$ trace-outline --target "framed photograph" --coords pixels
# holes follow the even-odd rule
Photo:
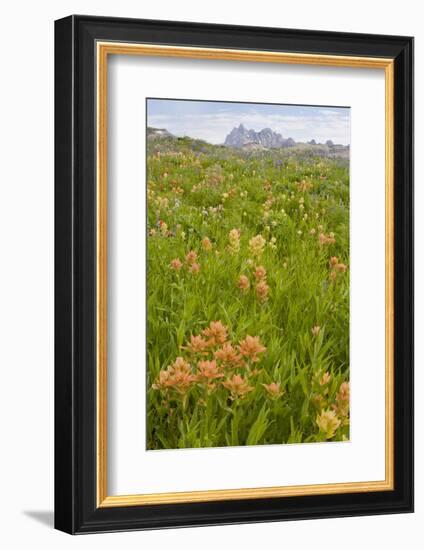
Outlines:
[[[80,533],[405,512],[413,510],[413,38],[404,37],[77,16],[70,16],[55,23],[55,526],[71,534]]]

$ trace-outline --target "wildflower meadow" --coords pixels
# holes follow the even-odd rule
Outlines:
[[[147,448],[166,449],[343,441],[349,439],[349,161],[345,158],[315,154],[313,148],[297,147],[252,151],[233,149],[193,139],[169,137],[148,140],[147,173]]]

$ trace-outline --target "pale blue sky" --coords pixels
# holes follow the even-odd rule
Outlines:
[[[279,105],[181,100],[147,99],[147,122],[149,126],[163,128],[178,136],[186,135],[195,138],[203,139],[211,143],[223,143],[227,134],[242,122],[246,128],[258,131],[266,127],[282,134],[284,138],[292,137],[296,141],[307,141],[314,139],[318,142],[324,142],[329,139],[335,143],[350,144],[350,109],[346,107],[336,107]]]

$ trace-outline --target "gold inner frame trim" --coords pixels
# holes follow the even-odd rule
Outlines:
[[[246,499],[384,491],[394,490],[394,283],[394,60],[389,58],[376,58],[244,50],[170,46],[130,43],[98,41],[96,45],[97,63],[97,220],[97,339],[96,343],[97,377],[97,507],[113,507]],[[385,480],[373,481],[234,489],[109,496],[107,490],[107,81],[107,63],[109,55],[129,55],[256,62],[359,68],[384,69],[385,73],[385,238],[385,356]]]

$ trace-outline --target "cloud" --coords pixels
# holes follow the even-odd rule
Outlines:
[[[258,131],[267,127],[282,134],[286,138],[291,137],[297,141],[307,141],[314,139],[319,142],[324,142],[329,139],[336,143],[350,144],[350,113],[349,109],[321,108],[297,108],[297,112],[292,114],[273,112],[263,112],[257,107],[253,108],[249,107],[244,111],[239,109],[232,112],[227,109],[216,109],[212,112],[206,113],[168,113],[153,113],[148,116],[148,126],[163,127],[178,136],[188,136],[205,140],[212,143],[223,143],[227,134],[236,126],[242,123],[248,128]]]

